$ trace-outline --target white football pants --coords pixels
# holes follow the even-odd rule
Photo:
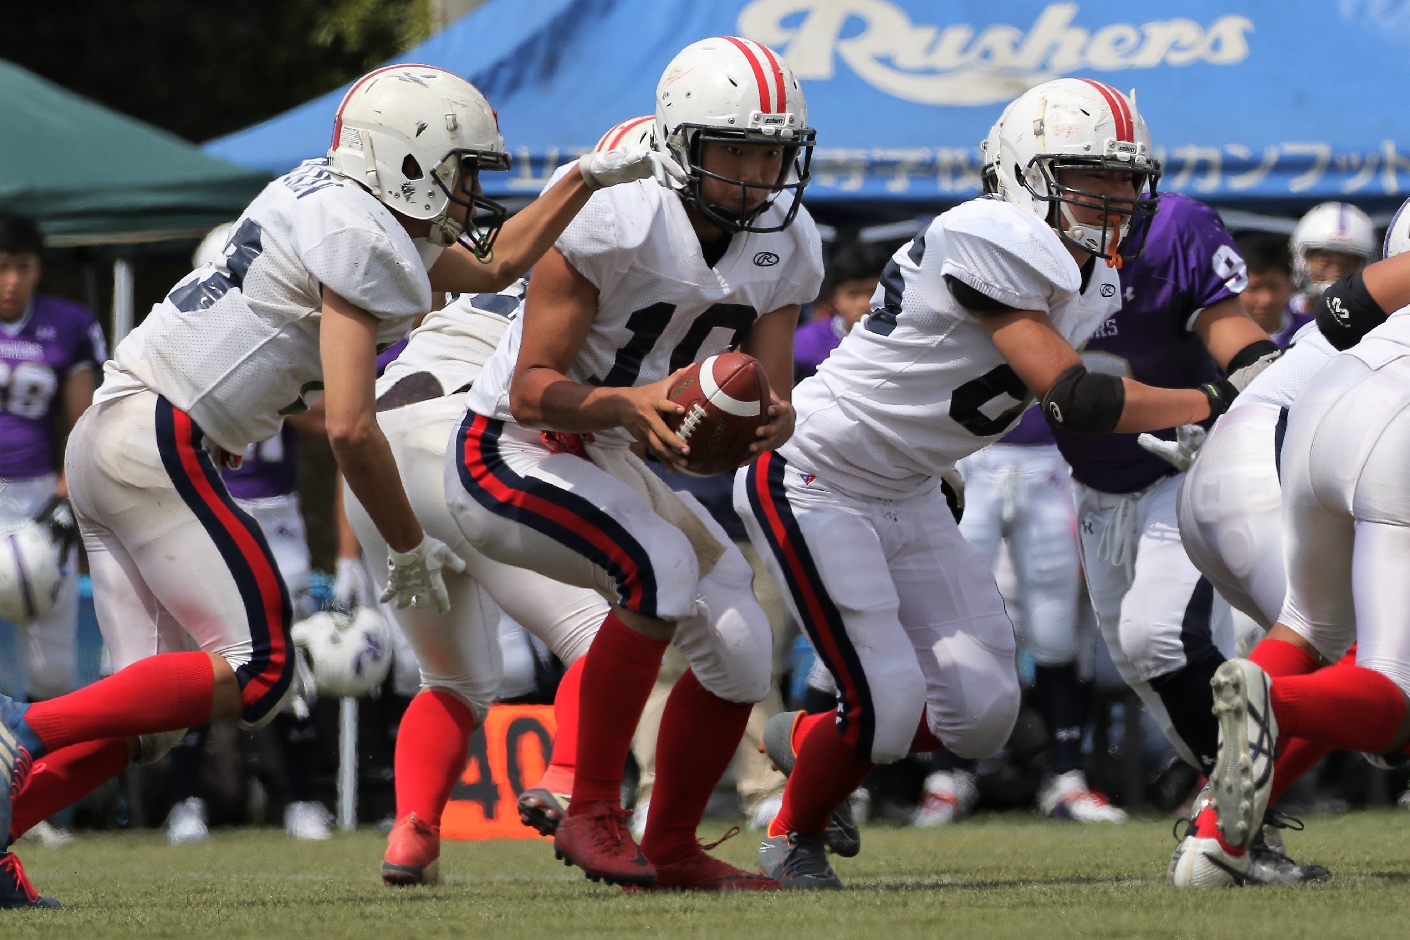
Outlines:
[[[296,492],[278,496],[235,501],[259,522],[293,602],[297,619],[312,614],[308,600],[311,566],[305,526]]]
[[[1176,732],[1164,704],[1148,682],[1186,666],[1186,652],[1211,641],[1227,657],[1234,654],[1234,631],[1229,605],[1216,594],[1208,612],[1194,609],[1193,596],[1201,574],[1187,556],[1180,539],[1175,499],[1184,475],[1167,476],[1143,490],[1128,494],[1107,494],[1074,481],[1080,549],[1091,601],[1104,639],[1119,674],[1138,695],[1183,759],[1197,767],[1200,763]]]
[[[1282,530],[1282,490],[1278,473],[1276,439],[1282,410],[1274,404],[1253,401],[1235,405],[1216,422],[1182,484],[1177,501],[1180,536],[1189,558],[1227,601],[1267,630],[1277,621],[1286,592]]]
[[[1410,571],[1410,361],[1403,345],[1367,340],[1352,354],[1338,355],[1306,385],[1290,411],[1282,458],[1284,496],[1283,511],[1288,590],[1279,621],[1305,639],[1326,659],[1335,663],[1356,642],[1357,664],[1384,674],[1410,695],[1410,604],[1406,603],[1405,581]]]
[[[770,452],[736,473],[735,506],[760,554],[839,688],[839,731],[861,758],[885,764],[906,756],[923,716],[933,734],[960,757],[983,758],[1002,749],[1012,730],[1020,704],[1015,635],[985,556],[963,539],[939,486],[901,500],[862,499],[837,492],[824,480]]]
[[[78,562],[76,547],[66,560],[61,584],[52,609],[43,617],[15,624],[17,642],[28,695],[31,699],[45,699],[60,696],[75,689],[77,668]],[[58,482],[57,474],[51,473],[28,479],[0,479],[0,525],[28,521],[48,503]]]
[[[234,670],[243,695],[242,725],[256,729],[269,721],[292,690],[292,606],[278,564],[258,522],[233,500],[207,450],[203,434],[190,417],[153,392],[145,391],[89,407],[71,433],[66,453],[67,480],[88,555],[98,621],[115,670],[158,653],[198,649],[224,657]]]
[[[462,697],[481,721],[500,689],[503,667],[499,636],[500,608],[541,640],[567,665],[585,653],[608,611],[607,604],[596,592],[560,583],[528,569],[502,564],[482,554],[462,534],[447,504],[444,479],[448,451],[465,410],[463,394],[438,398],[379,413],[378,422],[390,445],[412,507],[425,532],[448,545],[468,565],[464,574],[442,569],[452,606],[444,617],[434,607],[391,609],[420,663],[422,688],[444,688]],[[387,579],[387,546],[363,507],[345,486],[345,509],[379,587],[384,589]]]
[[[581,456],[549,448],[539,432],[467,412],[443,467],[447,503],[464,536],[485,554],[502,563],[521,566],[564,583],[592,589],[633,612],[676,623],[673,641],[704,688],[726,701],[752,704],[766,698],[772,683],[772,630],[752,590],[753,569],[722,528],[690,493],[673,493],[626,451],[611,455],[627,464],[622,470],[657,482],[658,491],[698,534],[692,537],[668,519],[637,489]],[[702,578],[699,558],[708,552],[714,560]]]
[[[1075,531],[1075,510],[1069,469],[1055,445],[1015,445],[995,444],[958,463],[965,480],[965,510],[959,525],[962,536],[986,558],[992,571],[1002,542],[1007,539],[1017,581],[1021,625],[1029,652],[1040,667],[1062,667],[1077,659],[1076,632],[1080,568]]]

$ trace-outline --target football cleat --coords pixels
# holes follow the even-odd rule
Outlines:
[[[0,837],[7,846],[13,811],[13,801],[23,788],[31,773],[33,754],[40,752],[41,744],[23,718],[29,706],[17,702],[8,696],[0,695]]]
[[[607,801],[595,801],[582,812],[566,816],[556,831],[554,838],[555,857],[583,869],[587,878],[594,882],[603,881],[608,884],[650,886],[657,881],[657,871],[633,840],[628,829],[625,810]]]
[[[782,809],[782,793],[768,796],[760,800],[750,816],[748,825],[751,830],[766,830]]]
[[[322,803],[315,802],[294,802],[287,805],[285,811],[285,825],[286,835],[294,839],[310,841],[323,841],[331,839],[330,825],[333,817]]]
[[[806,713],[799,711],[779,713],[767,722],[762,735],[761,747],[779,771],[786,777],[790,775],[796,761],[796,755],[792,740],[797,723]],[[844,803],[835,810],[825,831],[827,849],[840,856],[850,858],[860,853],[860,834],[850,801]]]
[[[910,816],[910,825],[922,828],[944,825],[957,822],[969,815],[978,799],[978,791],[974,781],[974,775],[961,769],[949,771],[938,771],[927,776],[924,782],[920,803]]]
[[[1332,872],[1324,866],[1313,864],[1299,864],[1287,855],[1281,833],[1282,829],[1303,830],[1303,823],[1299,820],[1271,809],[1266,812],[1263,825],[1248,848],[1251,861],[1248,884],[1277,884],[1282,885],[1326,882],[1332,878]]]
[[[1220,724],[1219,753],[1210,776],[1211,804],[1225,842],[1235,848],[1247,847],[1264,819],[1272,783],[1278,725],[1269,705],[1270,678],[1260,667],[1247,659],[1231,659],[1220,665],[1211,681],[1214,694],[1214,713]]]
[[[1039,792],[1038,807],[1043,814],[1052,818],[1088,822],[1125,823],[1128,817],[1124,811],[1110,805],[1105,794],[1089,789],[1082,770],[1073,770],[1050,778]]]
[[[174,804],[168,816],[165,827],[167,842],[172,845],[196,844],[208,840],[209,834],[206,819],[206,811],[204,801],[197,797],[191,797]]]
[[[1193,829],[1182,841],[1170,868],[1170,881],[1177,888],[1195,888],[1241,886],[1250,881],[1251,858],[1248,851],[1230,846],[1221,838],[1213,806],[1206,805],[1194,822]]]
[[[388,846],[381,866],[381,876],[384,884],[391,886],[432,885],[441,883],[439,867],[440,838],[438,829],[413,812],[396,822],[388,836]]]
[[[733,827],[720,839],[707,845],[697,844],[697,851],[681,860],[656,866],[658,878],[654,885],[643,887],[628,885],[623,888],[628,891],[643,890],[739,891],[777,890],[781,887],[778,882],[761,874],[740,869],[710,855],[705,852],[739,833],[738,827]]]
[[[789,832],[783,835],[765,838],[762,842],[758,855],[759,869],[764,875],[778,883],[781,888],[793,890],[841,890],[844,886],[831,867],[827,857],[825,835],[806,835],[795,832]]]
[[[62,827],[56,826],[45,820],[42,820],[19,837],[19,841],[48,848],[56,848],[74,844],[77,840],[73,833]]]
[[[629,830],[633,838],[639,842],[644,837],[649,816],[650,802],[649,798],[638,802],[628,816]]]
[[[17,856],[10,852],[0,853],[0,909],[47,908],[61,908],[60,904],[55,898],[41,896],[32,885]]]
[[[517,808],[522,825],[534,829],[542,836],[553,836],[564,817],[571,797],[567,794],[556,794],[541,788],[531,788],[524,791],[517,800]]]

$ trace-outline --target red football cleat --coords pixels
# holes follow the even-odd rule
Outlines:
[[[682,860],[657,866],[657,883],[646,889],[625,886],[625,890],[746,891],[780,890],[781,886],[777,881],[756,871],[752,872],[737,868],[706,853],[702,847],[695,853]]]
[[[398,886],[441,883],[438,863],[440,840],[438,828],[433,827],[415,813],[410,813],[394,825],[388,836],[388,846],[382,865],[381,873],[384,884]]]
[[[522,824],[535,830],[542,836],[553,836],[562,823],[569,800],[567,796],[556,794],[544,788],[533,788],[525,790],[519,797],[516,806]]]
[[[631,837],[626,820],[626,813],[620,807],[606,801],[590,803],[585,812],[566,816],[558,827],[554,839],[555,856],[568,864],[582,868],[589,880],[622,885],[650,886],[656,882],[658,873]]]

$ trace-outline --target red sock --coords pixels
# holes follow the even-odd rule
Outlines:
[[[938,752],[947,750],[946,746],[934,734],[929,728],[926,713],[923,711],[918,727],[910,747],[910,754]]]
[[[565,672],[561,678],[554,701],[554,715],[557,728],[553,745],[551,760],[542,777],[534,786],[555,793],[571,793],[574,781],[578,731],[578,718],[581,678],[585,657],[579,657]]]
[[[51,752],[34,763],[27,783],[14,802],[12,822],[8,841],[15,840],[39,822],[74,804],[122,770],[129,761],[127,742],[122,738],[108,738],[76,744]]]
[[[96,683],[60,697],[31,705],[23,719],[43,744],[45,754],[78,743],[100,739],[162,733],[205,723],[211,716],[214,688],[213,667],[209,656],[204,651],[162,654],[145,658]]]
[[[1216,839],[1224,851],[1233,856],[1241,856],[1247,851],[1246,847],[1235,848],[1226,842],[1217,826],[1217,817],[1212,805],[1206,805],[1195,821],[1196,837],[1202,839]]]
[[[1380,754],[1390,747],[1400,727],[1405,711],[1405,696],[1392,681],[1380,673],[1344,661],[1309,674],[1275,678],[1271,684],[1270,702],[1279,726],[1280,735],[1302,738],[1333,748]]]
[[[1273,677],[1301,675],[1315,671],[1322,665],[1318,656],[1286,641],[1270,638],[1265,638],[1258,643],[1250,654],[1249,659]]]
[[[1292,738],[1284,745],[1280,744],[1279,752],[1274,764],[1274,780],[1270,791],[1269,805],[1274,804],[1290,786],[1328,754],[1333,749],[1326,745],[1301,738]]]
[[[796,762],[785,789],[782,809],[767,831],[770,837],[794,831],[804,834],[822,834],[832,814],[865,779],[875,765],[857,756],[855,748],[845,743],[837,730],[835,713],[805,718],[795,730]],[[805,735],[801,733],[803,724],[809,724]]]
[[[729,765],[742,739],[753,704],[727,702],[702,687],[692,670],[687,670],[673,687],[663,711],[656,751],[656,774],[647,826],[640,848],[651,862],[657,866],[681,860],[698,851],[696,832],[715,787]]]
[[[468,757],[469,739],[476,727],[475,715],[464,702],[450,693],[429,688],[415,696],[403,716],[398,733],[394,761],[397,820],[414,812],[438,831],[444,809],[459,775],[464,771]]]
[[[580,681],[579,722],[575,775],[569,815],[587,811],[592,803],[602,800],[619,807],[621,778],[632,737],[658,673],[669,641],[648,638],[628,627],[610,611],[585,657]]]

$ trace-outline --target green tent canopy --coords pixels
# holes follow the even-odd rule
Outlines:
[[[0,206],[38,219],[52,247],[149,242],[202,237],[212,226],[236,218],[271,177],[266,173],[250,170],[204,154],[198,147],[174,135],[80,97],[9,62],[0,59]]]

